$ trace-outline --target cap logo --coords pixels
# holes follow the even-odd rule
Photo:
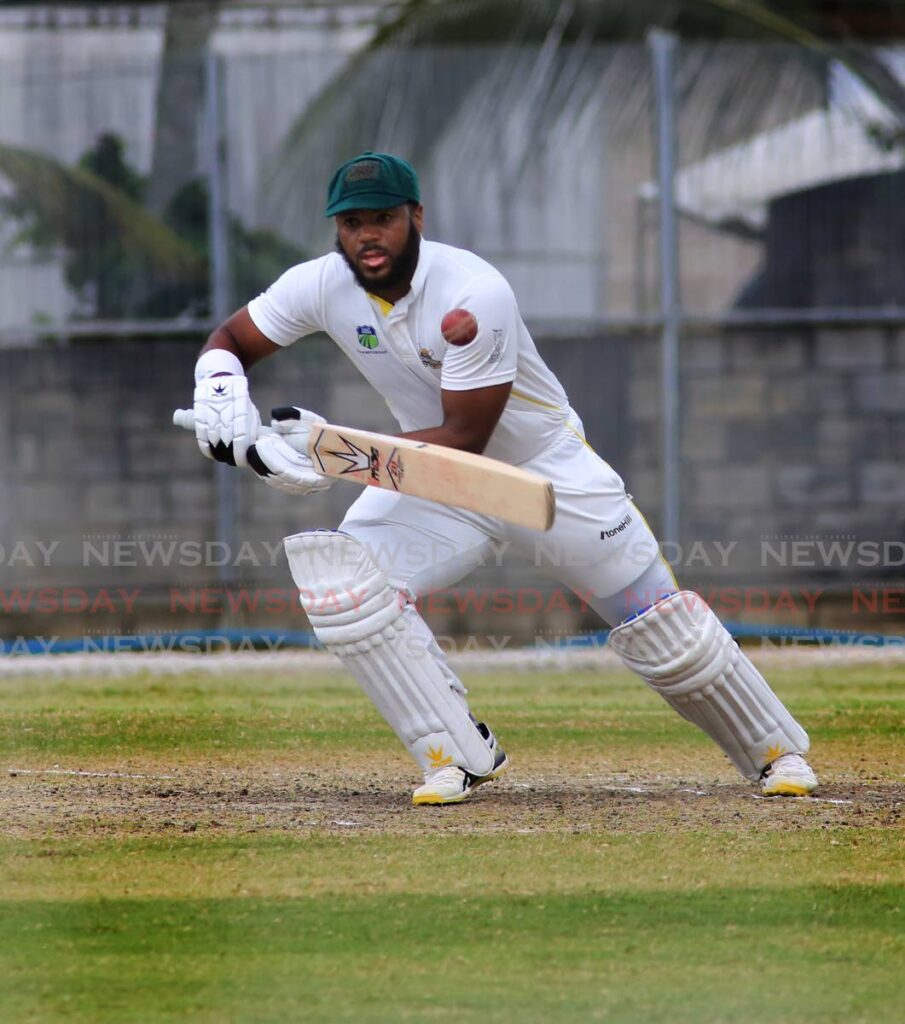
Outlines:
[[[406,201],[420,203],[420,194],[417,177],[412,167],[403,159],[390,154],[384,154],[367,151],[343,164],[335,171],[327,190],[326,216],[333,216],[341,212],[357,209],[383,209],[394,208]]]
[[[347,185],[358,181],[369,180],[373,180],[379,178],[380,172],[380,165],[377,161],[369,160],[364,160],[356,163],[351,166],[346,173],[344,180]]]

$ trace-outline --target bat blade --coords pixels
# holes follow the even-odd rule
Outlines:
[[[462,508],[536,530],[549,530],[555,518],[555,499],[552,483],[539,475],[487,457],[438,445],[330,424],[322,424],[313,431],[309,444],[309,453],[316,468],[326,475]]]
[[[555,495],[551,482],[540,475],[487,457],[442,446],[337,425],[320,424],[312,432],[306,449],[316,469],[325,475],[385,489],[494,517],[510,523],[541,531],[550,530],[555,518]],[[174,411],[173,424],[187,430],[195,430],[191,409]],[[272,434],[271,428],[261,427],[261,434]]]

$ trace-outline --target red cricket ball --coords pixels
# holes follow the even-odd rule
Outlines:
[[[455,308],[446,313],[441,322],[441,332],[445,340],[450,344],[463,346],[471,342],[476,338],[478,330],[478,323],[473,314],[464,308]]]

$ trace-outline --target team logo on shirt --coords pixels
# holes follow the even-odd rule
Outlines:
[[[361,325],[356,328],[358,337],[358,343],[364,348],[370,350],[376,349],[380,343],[373,326],[367,325]]]
[[[434,369],[440,369],[442,366],[442,360],[438,360],[434,355],[433,351],[422,346],[419,350],[419,356],[423,364],[427,367]]]

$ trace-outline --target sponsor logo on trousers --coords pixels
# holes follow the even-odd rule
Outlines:
[[[611,529],[605,529],[600,532],[600,539],[603,540],[611,538],[624,531],[632,522],[632,515],[628,514],[617,526]]]

